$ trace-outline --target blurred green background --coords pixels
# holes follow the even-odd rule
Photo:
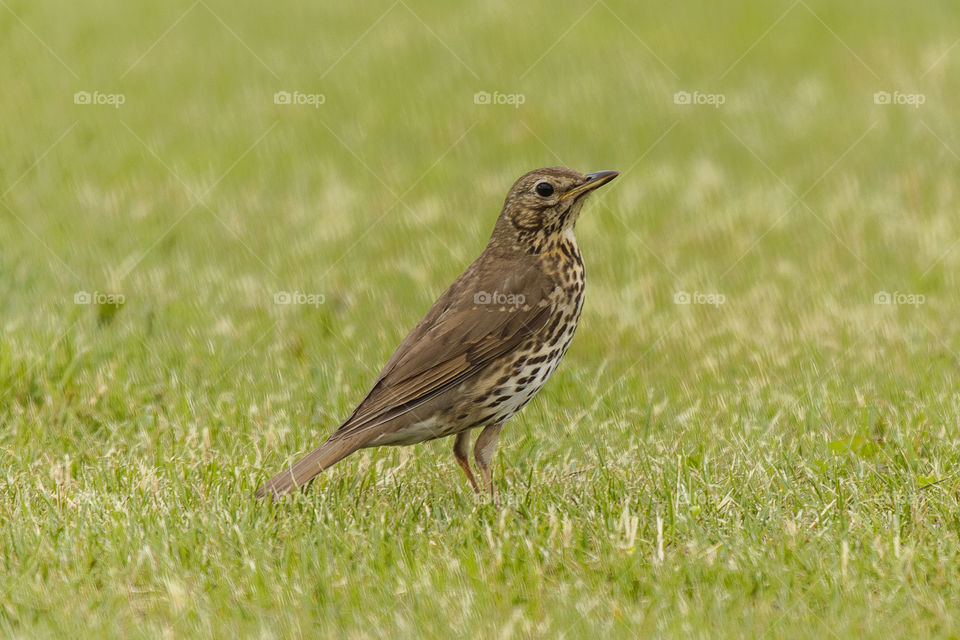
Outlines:
[[[593,633],[699,636],[956,635],[960,591],[957,282],[960,248],[957,200],[960,9],[949,3],[746,2],[742,3],[494,2],[470,7],[409,0],[361,5],[198,2],[73,4],[0,0],[0,319],[0,631],[9,636],[72,635],[82,628],[108,635],[575,636]],[[494,471],[505,501],[499,510],[473,497],[443,440],[415,448],[366,451],[340,464],[304,494],[276,506],[254,503],[251,491],[292,456],[315,446],[359,400],[397,343],[485,244],[507,189],[524,171],[549,164],[623,173],[592,199],[577,228],[589,280],[581,326],[564,363],[542,393],[505,431]],[[323,305],[275,304],[280,291],[323,296]],[[481,91],[523,104],[477,104]],[[278,91],[319,104],[277,104]]]

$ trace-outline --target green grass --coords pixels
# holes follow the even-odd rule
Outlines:
[[[820,1],[688,5],[650,2],[448,4],[407,0],[341,8],[244,2],[78,4],[5,0],[0,5],[0,239],[0,635],[17,637],[480,636],[875,637],[960,636],[960,484],[958,128],[960,10],[945,3],[915,7],[887,0],[866,6]],[[485,243],[509,184],[528,169],[555,164],[625,172],[591,201],[577,229],[589,276],[581,328],[563,364],[539,397],[506,428],[494,467],[504,504],[498,509],[473,496],[451,455],[449,442],[363,452],[339,464],[303,494],[275,505],[252,500],[255,487],[295,455],[317,444],[359,400],[395,345]],[[274,104],[281,90],[324,94],[320,108]],[[877,91],[924,94],[922,107],[874,104]],[[473,104],[478,91],[524,94],[521,107]],[[121,107],[73,104],[78,90],[125,96]],[[678,91],[724,95],[720,108],[674,104]],[[320,306],[273,304],[279,290],[324,295]],[[123,295],[121,306],[73,304],[77,291]],[[721,306],[674,304],[680,291],[723,294]],[[879,291],[923,295],[919,306],[873,304]]]

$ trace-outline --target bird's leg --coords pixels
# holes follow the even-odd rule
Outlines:
[[[470,468],[468,455],[469,449],[469,439],[470,429],[457,433],[453,449],[456,460],[465,473],[467,478],[472,486],[476,493],[480,493],[480,489]]]
[[[491,502],[496,503],[496,491],[495,486],[492,480],[492,473],[490,467],[490,461],[496,449],[498,438],[503,425],[500,423],[487,425],[476,440],[474,448],[474,456],[485,482],[489,489]]]

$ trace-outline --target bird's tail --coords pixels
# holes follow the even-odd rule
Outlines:
[[[256,494],[257,498],[261,498],[269,494],[273,496],[280,496],[291,492],[307,484],[324,470],[359,449],[361,445],[350,438],[328,440],[288,468],[278,474],[259,487]]]

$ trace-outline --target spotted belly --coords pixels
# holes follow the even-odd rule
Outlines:
[[[582,305],[582,297],[578,297],[560,314],[558,321],[548,323],[549,330],[544,336],[533,339],[516,350],[513,356],[488,376],[489,386],[484,385],[489,391],[472,399],[457,417],[452,427],[456,431],[504,422],[521,410],[542,388],[554,372],[570,346],[579,318]]]

